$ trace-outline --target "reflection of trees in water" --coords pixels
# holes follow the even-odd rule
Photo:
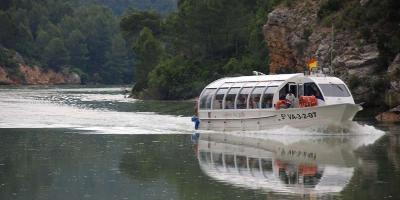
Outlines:
[[[44,196],[48,196],[49,191],[54,189],[56,179],[70,180],[74,178],[66,176],[73,174],[76,175],[75,179],[79,179],[79,170],[84,168],[77,167],[91,156],[94,157],[102,151],[106,145],[102,142],[98,140],[94,141],[89,136],[72,134],[70,133],[65,134],[65,130],[59,129],[4,129],[0,131],[1,136],[0,143],[0,182],[1,186],[0,195],[0,199],[14,199],[16,195],[23,199],[40,199]],[[79,184],[74,184],[70,182],[64,182],[63,186],[72,190],[79,188]],[[71,194],[70,198],[80,194]],[[82,143],[86,143],[91,145],[82,145]]]
[[[119,164],[120,171],[131,179],[140,181],[144,183],[155,181],[165,178],[168,182],[169,186],[177,189],[180,199],[235,199],[239,196],[243,199],[256,199],[264,195],[250,190],[235,190],[228,184],[222,184],[211,180],[201,172],[198,163],[189,135],[139,135],[126,141],[129,145],[128,149],[123,154]],[[210,163],[212,158],[215,163],[222,163],[222,155],[213,155],[209,152],[206,154],[199,154],[200,158],[206,160]]]
[[[389,143],[387,146],[387,151],[389,160],[390,160],[398,173],[400,173],[400,134],[392,134],[388,136],[389,138]]]
[[[352,196],[353,199],[383,199],[383,197],[389,197],[393,199],[400,199],[400,174],[398,166],[400,165],[400,146],[398,133],[393,131],[388,133],[372,145],[359,148],[356,152],[357,156],[362,160],[362,165],[356,169],[349,185],[342,193],[345,196]]]
[[[57,143],[49,144],[51,145],[44,148],[43,144],[41,141],[50,139],[45,137],[46,131],[43,131],[43,135],[33,134],[29,133],[25,134],[18,131],[14,131],[10,129],[5,133],[1,133],[0,148],[0,163],[2,164],[0,167],[0,184],[2,184],[0,192],[0,199],[13,199],[17,194],[21,195],[21,189],[29,192],[29,197],[27,195],[26,198],[32,198],[39,196],[40,190],[47,188],[52,184],[53,180],[51,176],[48,175],[54,171],[49,165],[53,163],[45,157],[42,157],[41,154],[57,153],[55,149]]]

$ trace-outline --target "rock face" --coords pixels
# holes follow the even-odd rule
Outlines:
[[[306,2],[300,2],[298,6],[297,5],[290,8],[283,6],[278,7],[270,13],[268,15],[268,22],[264,25],[263,30],[265,38],[268,44],[270,59],[270,74],[293,72],[302,72],[305,66],[306,60],[310,58],[309,50],[310,52],[312,48],[315,52],[317,47],[311,45],[310,38],[313,32],[311,28],[316,26],[316,14],[318,10],[318,5],[315,3],[310,4]]]
[[[400,106],[396,106],[398,107],[393,108],[386,112],[381,113],[375,117],[378,121],[393,122],[400,122]]]
[[[81,84],[80,76],[74,72],[70,72],[66,70],[62,72],[55,72],[52,70],[48,70],[46,71],[36,66],[31,67],[23,64],[20,64],[17,70],[18,75],[10,75],[4,68],[0,66],[0,84],[7,84],[16,85],[20,84],[37,85],[42,85],[65,84]]]
[[[324,26],[318,20],[317,14],[321,5],[321,0],[307,0],[303,1],[294,1],[295,5],[289,6],[281,5],[274,9],[268,16],[268,20],[262,29],[269,49],[270,63],[270,74],[283,73],[303,72],[306,68],[308,60],[315,57],[318,61],[318,65],[327,68],[332,67],[334,74],[352,86],[352,92],[355,98],[356,102],[371,102],[371,88],[379,82],[383,78],[375,74],[379,64],[378,61],[379,53],[378,48],[376,43],[368,43],[353,31],[347,30],[339,30],[334,27]],[[392,82],[395,87],[400,86],[399,82]],[[352,79],[358,79],[354,82]]]

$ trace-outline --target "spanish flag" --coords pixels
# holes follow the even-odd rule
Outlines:
[[[308,63],[308,67],[310,71],[315,68],[317,68],[318,64],[318,61],[314,58],[312,58]]]

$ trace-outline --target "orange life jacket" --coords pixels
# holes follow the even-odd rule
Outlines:
[[[301,107],[310,107],[317,106],[318,102],[316,97],[314,96],[300,96],[299,101],[300,108]]]
[[[286,100],[280,100],[276,103],[275,107],[278,111],[280,109],[282,105],[285,105],[286,107]]]

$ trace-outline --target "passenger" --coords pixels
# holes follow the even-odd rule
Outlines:
[[[239,95],[237,106],[238,109],[245,109],[246,107],[246,100],[244,96],[242,94],[240,97]]]
[[[250,97],[249,102],[249,109],[254,109],[255,108],[255,104],[254,99],[253,97]]]
[[[254,108],[260,108],[260,97],[258,96],[256,97],[255,97],[253,102]]]
[[[222,101],[220,100],[215,99],[214,102],[213,108],[216,109],[222,109]]]
[[[271,108],[272,106],[272,100],[271,99],[267,99],[266,102],[266,108]]]
[[[228,109],[233,109],[234,108],[233,103],[232,101],[228,100],[226,102],[225,108]]]
[[[293,105],[294,107],[295,97],[294,95],[290,90],[288,94],[287,94],[285,99],[286,101],[287,108],[292,108]]]

